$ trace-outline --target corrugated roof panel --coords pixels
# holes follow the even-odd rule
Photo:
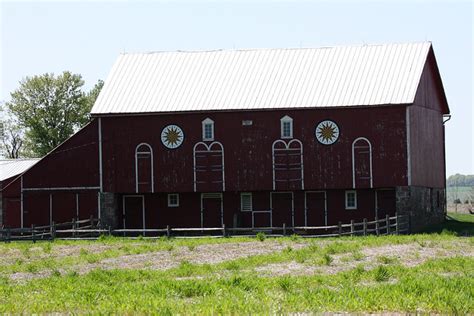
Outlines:
[[[408,104],[413,102],[421,75],[431,44],[430,42],[417,43],[298,49],[271,49],[189,52],[167,52],[123,54],[116,61],[92,110],[93,115],[127,113],[166,112],[220,110],[239,110],[310,107],[355,106],[391,104]]]
[[[38,159],[0,159],[0,181],[3,181],[9,178],[19,175],[28,169],[40,160]]]

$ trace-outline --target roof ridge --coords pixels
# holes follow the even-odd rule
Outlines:
[[[432,45],[432,41],[415,41],[411,42],[400,42],[378,43],[364,43],[360,44],[338,45],[329,46],[307,47],[294,47],[254,48],[236,48],[229,49],[221,48],[217,49],[189,50],[171,50],[167,51],[163,50],[151,51],[124,52],[120,53],[120,55],[136,55],[143,54],[141,55],[155,54],[178,53],[204,53],[227,52],[241,52],[260,51],[283,50],[307,50],[330,49],[344,48],[365,47],[390,46],[396,45],[423,44],[428,44]]]

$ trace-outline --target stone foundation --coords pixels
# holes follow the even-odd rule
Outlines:
[[[110,226],[112,230],[118,228],[118,216],[117,212],[118,208],[118,195],[113,193],[108,192],[99,193],[100,199],[100,211],[101,223],[107,227]]]
[[[396,198],[397,212],[401,215],[408,215],[410,219],[410,232],[418,232],[428,226],[441,223],[445,220],[446,212],[446,192],[444,188],[434,188],[411,186],[404,187],[396,187]]]

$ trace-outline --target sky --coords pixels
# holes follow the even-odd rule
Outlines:
[[[457,173],[474,174],[473,52],[473,5],[471,1],[301,1],[171,1],[51,1],[10,1],[0,0],[0,102],[8,101],[11,92],[17,88],[22,78],[48,72],[58,74],[66,70],[81,74],[85,81],[85,89],[89,89],[100,79],[105,79],[117,56],[123,52],[262,48],[310,47],[399,42],[432,41],[453,119],[446,123],[446,142],[447,176]]]

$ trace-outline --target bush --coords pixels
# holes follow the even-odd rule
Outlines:
[[[263,242],[266,238],[266,236],[264,232],[260,232],[256,234],[256,238],[260,241]]]

